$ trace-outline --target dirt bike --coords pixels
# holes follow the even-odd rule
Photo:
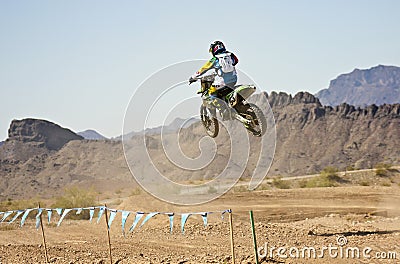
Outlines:
[[[236,85],[234,88],[224,87],[217,91],[222,96],[217,99],[209,95],[209,91],[216,75],[208,75],[192,79],[192,82],[199,80],[201,81],[201,90],[197,93],[200,93],[203,102],[200,108],[200,113],[201,121],[206,130],[207,134],[214,139],[219,134],[219,124],[215,114],[217,109],[223,120],[237,120],[242,123],[249,133],[255,136],[259,137],[263,136],[267,128],[267,121],[260,108],[256,105],[245,101],[256,91],[256,87],[252,85]]]

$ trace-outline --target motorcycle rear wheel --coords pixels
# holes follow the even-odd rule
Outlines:
[[[260,108],[256,105],[251,103],[247,103],[249,104],[244,105],[239,113],[241,116],[250,121],[249,125],[245,126],[248,131],[252,134],[257,137],[260,137],[264,135],[267,129],[267,121],[263,113]]]

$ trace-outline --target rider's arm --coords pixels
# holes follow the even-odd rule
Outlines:
[[[209,70],[212,69],[217,59],[218,58],[214,57],[212,58],[208,61],[196,72],[195,77],[198,77],[205,73]]]

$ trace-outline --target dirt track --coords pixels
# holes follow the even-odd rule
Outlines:
[[[258,246],[264,248],[267,242],[268,253],[266,257],[261,256],[262,263],[400,263],[400,190],[399,186],[387,187],[368,187],[350,187],[274,190],[228,194],[208,204],[194,207],[178,207],[166,204],[143,194],[122,199],[122,203],[114,207],[128,210],[188,212],[212,211],[232,208],[233,214],[236,263],[255,263],[253,255],[252,242],[248,217],[248,210],[253,210],[255,218]],[[228,218],[221,219],[220,215],[214,214],[209,217],[208,226],[204,229],[201,217],[191,216],[186,224],[184,236],[180,231],[180,217],[175,217],[173,234],[169,233],[168,217],[163,215],[157,216],[141,228],[130,233],[124,238],[121,233],[120,218],[115,218],[111,231],[113,263],[231,263]],[[107,238],[104,219],[98,224],[83,220],[65,220],[59,228],[46,224],[45,229],[50,261],[54,263],[109,263]],[[35,229],[33,222],[27,222],[23,228],[0,226],[0,263],[45,263],[41,232]],[[338,247],[338,257],[330,256],[327,248],[324,252],[324,257],[320,257],[322,248],[330,246],[335,254],[334,246]],[[342,246],[342,258],[340,254],[337,239],[342,236],[346,237],[348,243]],[[390,260],[378,260],[376,253],[386,253],[386,257],[397,258]],[[360,248],[360,257],[351,258],[353,247]],[[275,248],[270,252],[272,247],[283,247],[287,250],[279,257]],[[309,252],[303,247],[316,248],[316,256]],[[371,251],[364,257],[362,251],[367,247],[371,247]],[[133,222],[132,217],[128,219],[127,226]],[[346,252],[350,254],[350,259],[346,257]]]

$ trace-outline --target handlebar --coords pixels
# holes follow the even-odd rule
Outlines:
[[[192,83],[197,81],[199,79],[197,78],[190,77],[189,81],[189,85],[193,84]]]

